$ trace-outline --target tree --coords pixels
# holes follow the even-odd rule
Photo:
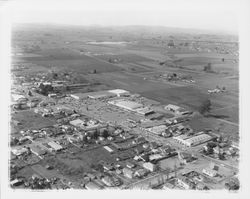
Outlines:
[[[203,70],[206,72],[212,72],[212,64],[209,62],[206,66],[205,65]]]
[[[207,100],[203,101],[199,108],[199,112],[204,115],[205,113],[210,112],[211,108],[211,102],[208,98]]]
[[[107,129],[104,128],[99,130],[101,131],[99,132],[101,137],[107,138],[109,135],[109,133]]]

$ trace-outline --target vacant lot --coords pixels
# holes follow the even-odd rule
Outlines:
[[[26,130],[31,129],[41,129],[41,128],[54,125],[54,123],[53,121],[38,114],[34,113],[34,111],[32,110],[27,110],[25,111],[20,111],[13,114],[12,115],[12,120],[16,120],[20,122],[21,124],[13,127],[15,131]],[[13,131],[12,133],[14,133]]]
[[[186,86],[184,87],[178,87],[165,89],[161,89],[148,91],[142,93],[142,95],[151,99],[153,99],[160,102],[164,104],[170,103],[170,102],[177,105],[182,105],[190,107],[197,110],[197,109],[200,105],[202,101],[208,98],[208,94],[202,93],[199,89],[191,87],[192,86]]]
[[[64,168],[68,167],[67,171],[77,171],[80,169],[85,172],[90,172],[91,170],[91,165],[94,164],[98,164],[99,161],[105,161],[110,163],[115,161],[114,159],[109,152],[107,152],[103,147],[99,147],[88,151],[82,151],[74,155],[70,154],[58,154],[56,157],[57,161],[61,162],[61,164],[65,165]]]
[[[198,131],[202,131],[205,129],[210,129],[214,132],[221,135],[230,136],[234,140],[238,140],[239,138],[239,127],[236,125],[222,121],[213,117],[196,117],[187,123],[194,129],[194,131],[200,132]]]

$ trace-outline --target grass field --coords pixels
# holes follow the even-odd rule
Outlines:
[[[98,60],[88,56],[83,55],[79,56],[67,56],[59,55],[61,56],[54,55],[52,56],[36,57],[28,58],[24,58],[25,61],[50,68],[52,67],[56,67],[64,69],[69,69],[69,68],[74,71],[77,72],[83,73],[88,72],[95,70],[97,70],[97,72],[105,72],[118,71],[122,69],[114,65],[104,62]]]
[[[34,111],[32,110],[26,110],[24,111],[20,111],[13,114],[12,115],[12,120],[16,120],[20,122],[22,124],[13,127],[15,131],[26,130],[31,129],[41,129],[41,128],[54,125],[54,122],[53,122],[49,119],[41,116],[41,115],[34,113]],[[12,133],[14,133],[13,131]]]
[[[154,90],[143,92],[142,95],[151,99],[153,99],[160,102],[164,104],[173,103],[177,105],[183,105],[188,106],[194,109],[197,109],[201,102],[206,99],[208,98],[207,94],[203,93],[198,89],[190,86],[184,86],[182,87],[178,87],[163,89]]]
[[[91,171],[91,164],[97,164],[100,160],[105,161],[110,163],[115,161],[115,159],[111,156],[109,152],[108,152],[102,147],[101,147],[88,151],[82,151],[74,155],[58,154],[56,158],[61,162],[62,162],[68,166],[69,168],[74,169],[83,168],[84,171],[87,172]]]
[[[109,55],[101,55],[95,56],[101,59],[103,59],[107,61],[111,58],[112,59],[120,59],[122,63],[123,62],[128,63],[133,63],[143,61],[153,61],[150,59],[139,55],[133,54],[117,54],[113,55],[107,54]]]

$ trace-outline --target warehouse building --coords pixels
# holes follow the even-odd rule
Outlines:
[[[174,138],[176,140],[181,144],[182,144],[188,147],[195,146],[206,142],[212,139],[212,137],[210,135],[206,134],[199,134],[201,135],[194,136],[190,138],[189,139],[186,135],[182,135]]]
[[[106,91],[100,91],[96,92],[93,92],[88,94],[88,97],[91,99],[105,99],[109,98],[116,97],[116,94]]]
[[[108,103],[119,107],[125,109],[132,111],[134,111],[139,108],[142,108],[143,106],[143,105],[136,102],[123,99],[121,99],[117,100],[109,101]]]

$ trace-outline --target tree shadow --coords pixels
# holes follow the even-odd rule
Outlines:
[[[208,115],[207,113],[206,117],[210,118],[209,117],[220,119],[225,119],[230,117],[227,115],[221,115],[209,113]]]

